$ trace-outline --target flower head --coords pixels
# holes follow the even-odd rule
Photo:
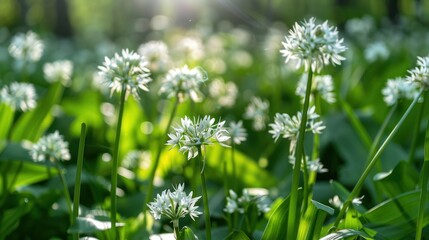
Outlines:
[[[132,93],[135,98],[139,99],[138,91],[141,90],[148,91],[147,84],[151,81],[149,69],[146,67],[148,63],[145,58],[134,52],[127,49],[123,49],[120,56],[117,52],[114,57],[109,59],[110,58],[105,57],[105,60],[102,66],[99,66],[99,74],[103,77],[103,81],[111,88],[111,94],[116,91],[116,92],[120,92],[124,84],[127,94]]]
[[[203,213],[197,211],[198,206],[194,206],[200,197],[192,197],[193,193],[192,191],[187,195],[184,191],[184,184],[179,184],[172,193],[170,190],[164,190],[161,194],[158,194],[154,201],[149,203],[148,206],[152,215],[156,219],[161,219],[162,214],[167,217],[173,221],[177,221],[182,218],[189,214],[193,221],[197,217]]]
[[[154,70],[162,70],[166,68],[166,67],[170,62],[170,58],[167,45],[164,42],[160,41],[150,41],[148,42],[143,44],[139,46],[138,53],[143,56],[147,59],[149,63],[150,69]]]
[[[305,156],[306,160],[307,169],[310,173],[311,172],[323,173],[328,172],[328,169],[324,168],[324,166],[320,161],[320,159],[310,160],[310,159],[307,155]],[[295,157],[294,155],[290,155],[289,158],[289,163],[292,164],[293,167],[295,167]],[[301,169],[303,169],[304,165],[302,160],[301,165]]]
[[[201,68],[195,68],[189,69],[187,65],[181,68],[177,68],[170,70],[165,78],[162,83],[160,90],[160,94],[164,94],[171,98],[172,97],[178,96],[179,101],[184,101],[187,97],[191,98],[193,102],[198,102],[202,100],[202,94],[199,89],[200,85],[206,81],[207,79]]]
[[[386,86],[382,89],[383,99],[386,103],[386,104],[390,106],[393,105],[399,101],[397,100],[404,99],[414,99],[418,94],[418,92],[416,84],[408,82],[404,79],[399,77],[398,78],[390,79],[387,81]]]
[[[312,91],[314,91],[318,93],[322,99],[329,103],[333,103],[337,100],[335,98],[333,80],[331,75],[318,75],[313,77]],[[296,90],[296,94],[302,98],[303,101],[306,93],[307,83],[307,74],[304,74],[301,78],[299,82]]]
[[[272,129],[268,132],[273,135],[273,139],[274,138],[276,142],[280,136],[287,139],[291,141],[290,147],[290,151],[291,155],[294,155],[295,145],[298,137],[300,124],[302,119],[302,113],[298,111],[297,115],[292,116],[292,117],[285,113],[281,114],[277,113],[274,118],[274,123],[268,124]],[[311,131],[315,134],[320,134],[325,127],[323,124],[323,122],[318,120],[319,116],[315,111],[315,107],[313,106],[308,109],[307,122],[305,131]]]
[[[8,48],[10,55],[14,58],[18,60],[29,61],[34,62],[38,61],[41,57],[43,53],[44,45],[40,39],[37,34],[29,30],[26,34],[20,33],[14,36]]]
[[[70,83],[71,77],[73,70],[73,64],[71,61],[67,60],[61,60],[56,62],[48,63],[44,64],[43,68],[44,74],[46,80],[51,83],[54,82],[60,82],[65,86],[66,86]]]
[[[179,151],[184,153],[188,152],[188,159],[194,158],[198,155],[198,151],[197,146],[209,145],[215,142],[219,142],[222,146],[230,137],[228,132],[224,126],[225,121],[215,123],[215,119],[207,115],[202,118],[198,118],[193,121],[186,116],[181,119],[181,124],[174,128],[174,132],[167,135],[171,138],[167,141],[167,145],[179,146]]]
[[[9,105],[15,109],[19,109],[24,112],[36,108],[36,99],[37,97],[35,89],[33,85],[28,83],[22,83],[14,82],[9,85],[4,87],[0,91],[0,101]]]
[[[253,128],[256,130],[261,130],[265,129],[265,125],[268,118],[269,102],[266,100],[261,100],[263,99],[257,97],[253,97],[250,102],[246,109],[246,111],[244,115],[244,118],[253,120]]]
[[[339,39],[336,27],[329,26],[326,20],[323,24],[316,24],[315,18],[311,18],[307,21],[304,21],[300,24],[296,23],[291,31],[290,30],[285,42],[282,42],[284,49],[280,51],[286,59],[285,62],[292,60],[297,60],[297,67],[299,67],[303,64],[307,72],[310,67],[312,71],[320,72],[325,65],[332,64],[340,65],[345,58],[339,55],[347,49],[343,45],[343,39]]]
[[[215,99],[220,106],[225,107],[232,107],[235,103],[235,102],[238,92],[237,86],[232,82],[225,82],[221,79],[215,79],[210,83],[209,88],[209,93],[211,97]]]
[[[247,133],[245,128],[243,126],[242,120],[237,122],[230,122],[229,126],[228,131],[230,135],[231,139],[234,144],[241,144],[241,142],[246,141],[247,137]]]
[[[256,205],[259,214],[265,213],[269,211],[271,203],[270,199],[268,198],[266,194],[254,194],[248,189],[243,189],[242,196],[238,197],[237,193],[230,189],[229,191],[229,195],[227,198],[227,203],[224,209],[224,211],[228,213],[232,213],[237,212],[242,214],[246,212],[252,204]]]
[[[384,42],[380,41],[369,44],[368,44],[367,48],[366,48],[364,53],[365,55],[365,59],[369,62],[374,62],[377,60],[386,60],[389,56],[390,53],[388,48]]]
[[[61,161],[70,160],[71,156],[68,147],[68,142],[64,141],[63,136],[58,133],[58,130],[53,133],[45,136],[41,138],[38,142],[34,144],[30,150],[30,154],[34,161],[38,162],[49,161],[53,162],[56,161]]]
[[[410,75],[405,79],[409,82],[412,82],[418,84],[418,86],[424,88],[422,89],[427,89],[429,86],[429,57],[418,57],[417,63],[417,67],[413,69],[408,71]]]

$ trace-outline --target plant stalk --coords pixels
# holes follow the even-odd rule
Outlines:
[[[55,161],[55,166],[57,169],[59,178],[60,178],[64,193],[64,194],[66,201],[69,215],[70,221],[71,224],[73,221],[73,215],[71,199],[68,189],[67,183],[64,176],[62,169],[59,163],[60,162]]]
[[[206,240],[211,240],[211,223],[210,218],[209,201],[207,193],[206,178],[205,180],[204,169],[204,162],[205,160],[202,151],[202,147],[203,146],[199,145],[197,146],[198,152],[198,159],[200,167],[200,173],[202,190],[203,200],[204,210],[205,224],[206,236]]]
[[[299,163],[296,162],[293,171],[292,187],[291,188],[289,209],[288,218],[287,235],[287,239],[293,239],[296,237],[296,233],[299,226],[298,217],[300,216],[296,213],[301,209],[298,206],[298,190],[300,178],[301,160],[303,155],[304,155],[303,151],[304,137],[307,120],[307,116],[308,112],[310,96],[311,92],[311,88],[313,73],[311,67],[308,73],[307,86],[302,113],[302,117],[299,130],[296,148],[295,155],[295,161],[299,161]]]
[[[410,105],[404,114],[401,118],[388,136],[382,144],[369,163],[362,174],[357,183],[350,194],[348,198],[343,205],[337,217],[333,226],[334,231],[337,228],[340,221],[343,217],[347,209],[351,203],[354,198],[359,194],[360,190],[364,183],[366,178],[368,176],[387,145],[393,138],[415,105],[422,94],[424,90],[421,90]]]
[[[113,240],[117,239],[118,234],[116,226],[117,218],[117,200],[116,191],[118,183],[117,183],[119,150],[120,138],[122,123],[123,114],[124,110],[126,94],[126,86],[124,83],[122,86],[120,101],[119,104],[119,109],[115,140],[113,152],[113,158],[111,175],[111,197],[110,195],[111,203],[111,225]]]
[[[81,192],[81,178],[83,166],[83,159],[85,143],[86,129],[86,124],[82,122],[81,127],[81,132],[79,144],[77,163],[77,170],[76,174],[74,191],[73,208],[73,212],[71,225],[73,226],[76,222],[76,220],[79,214],[80,190]],[[77,233],[73,234],[73,240],[78,240],[79,238],[79,233]]]
[[[412,140],[410,149],[409,162],[411,165],[414,161],[416,148],[417,147],[418,137],[420,131],[420,127],[423,116],[424,110],[426,109],[427,103],[427,97],[426,95],[428,94],[423,94],[423,102],[420,107],[419,110],[417,121],[416,121]]]

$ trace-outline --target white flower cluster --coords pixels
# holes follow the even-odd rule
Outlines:
[[[417,64],[417,66],[413,69],[408,71],[410,75],[406,78],[407,81],[412,83],[416,83],[417,84],[424,89],[425,89],[429,88],[429,57],[418,57]]]
[[[230,139],[229,133],[225,127],[224,128],[225,121],[215,123],[215,119],[207,115],[202,118],[198,118],[193,121],[186,116],[181,119],[181,126],[179,125],[173,128],[175,132],[167,134],[170,139],[165,144],[174,146],[179,145],[179,151],[184,153],[188,153],[187,159],[195,158],[198,154],[197,146],[209,145],[215,142],[217,142],[225,146],[225,142]]]
[[[302,119],[302,113],[298,111],[297,115],[292,116],[292,117],[285,113],[281,114],[282,113],[277,113],[274,119],[274,123],[268,124],[272,129],[268,132],[273,135],[273,139],[274,138],[276,142],[280,136],[287,139],[291,140],[290,147],[290,151],[291,155],[294,155],[295,148],[296,142],[298,138],[300,124]],[[315,107],[313,106],[308,109],[307,122],[305,131],[310,131],[316,134],[320,134],[325,128],[322,121],[319,121],[319,115],[315,111]]]
[[[367,46],[364,53],[365,57],[365,59],[369,62],[374,62],[378,60],[385,60],[389,57],[390,53],[390,52],[388,48],[385,43],[381,41],[377,41],[377,42],[372,43]]]
[[[36,108],[36,99],[37,97],[35,89],[33,85],[28,83],[22,83],[14,82],[9,85],[3,87],[0,91],[0,102],[6,104],[10,106],[14,109],[19,109],[24,112]]]
[[[189,69],[187,65],[183,66],[185,67],[179,68],[171,69],[163,81],[160,90],[160,94],[166,94],[169,98],[173,97],[178,96],[180,103],[189,97],[192,101],[197,102],[202,101],[202,94],[199,89],[200,85],[204,83],[207,79],[201,68],[195,68]]]
[[[216,100],[219,105],[223,107],[232,107],[235,103],[238,92],[238,89],[236,85],[232,82],[224,82],[221,78],[220,80],[219,78],[212,81],[209,86],[209,93],[212,98]]]
[[[265,195],[256,195],[252,194],[248,189],[243,189],[242,196],[238,197],[237,193],[230,189],[228,194],[231,195],[227,197],[227,203],[224,209],[224,211],[228,213],[232,213],[237,212],[242,214],[245,213],[252,204],[256,205],[259,214],[265,213],[269,211],[271,203],[270,199]]]
[[[333,103],[336,102],[336,97],[335,99],[333,80],[331,75],[318,75],[313,77],[312,91],[316,91],[320,96],[324,100],[329,103]],[[306,93],[307,83],[307,74],[303,74],[297,86],[296,93],[299,97],[300,96],[303,101]]]
[[[338,195],[336,195],[334,196],[328,200],[331,205],[339,209],[341,209],[343,207],[343,203]],[[358,197],[353,199],[352,202],[353,205],[357,206],[362,205],[362,200],[364,197],[363,195],[362,197]]]
[[[43,67],[43,69],[44,75],[46,80],[51,83],[56,82],[60,82],[65,86],[69,85],[70,83],[71,77],[73,70],[73,64],[71,61],[67,60],[59,60],[61,61],[57,61],[50,63],[45,63]]]
[[[328,169],[324,168],[324,166],[320,161],[320,159],[316,159],[311,161],[310,160],[308,156],[304,156],[306,157],[306,160],[307,170],[311,172],[323,173],[328,172]],[[293,165],[294,168],[295,166],[295,156],[291,155],[289,157],[289,163]],[[303,162],[301,162],[301,170],[303,167]]]
[[[197,211],[198,206],[194,206],[200,197],[192,197],[193,193],[192,191],[187,195],[184,191],[184,184],[179,184],[172,193],[170,190],[165,190],[155,198],[153,202],[147,203],[151,213],[155,219],[161,219],[162,214],[167,217],[173,221],[177,221],[181,218],[183,218],[188,214],[193,220],[197,217],[203,213]]]
[[[11,44],[9,45],[8,50],[11,56],[17,60],[28,61],[34,62],[39,61],[43,53],[44,47],[43,41],[41,41],[37,34],[29,30],[26,34],[20,33],[16,35],[12,38]]]
[[[238,145],[242,142],[246,141],[247,137],[247,132],[245,128],[243,126],[243,122],[241,121],[237,121],[239,122],[230,122],[228,129],[229,134],[233,143]]]
[[[388,79],[386,86],[382,89],[383,99],[387,105],[391,106],[398,102],[398,100],[403,99],[414,99],[418,94],[418,92],[416,84],[408,82],[404,79],[400,77],[392,79]]]
[[[149,65],[145,58],[134,52],[127,49],[123,49],[121,55],[116,53],[113,58],[110,59],[106,57],[102,66],[99,66],[99,73],[103,78],[103,82],[107,84],[111,90],[111,94],[116,91],[117,92],[121,92],[124,84],[127,94],[132,93],[135,98],[139,99],[138,91],[140,90],[149,91],[147,84],[151,81],[149,69],[145,66]]]
[[[38,162],[51,161],[51,162],[60,161],[70,160],[71,156],[68,147],[68,142],[64,141],[63,136],[58,133],[58,130],[53,133],[45,136],[40,139],[37,143],[33,144],[30,150],[30,154],[34,161]]]
[[[244,118],[253,120],[253,127],[254,129],[259,131],[265,129],[265,125],[268,118],[269,102],[266,100],[261,100],[263,99],[257,97],[253,97],[250,102],[246,109],[244,116]]]
[[[140,55],[145,57],[149,63],[150,69],[154,71],[163,70],[169,65],[170,61],[170,57],[167,45],[164,42],[160,41],[150,41],[148,42],[140,45],[138,51]]]
[[[325,65],[332,64],[340,65],[345,58],[339,55],[347,49],[343,45],[343,39],[339,39],[336,27],[329,26],[326,20],[323,24],[316,24],[316,18],[312,18],[307,21],[303,21],[301,25],[297,23],[294,26],[292,30],[290,30],[285,42],[282,42],[284,49],[280,51],[286,59],[285,62],[292,60],[297,60],[297,67],[304,65],[306,71],[308,71],[310,67],[312,71],[320,72]]]

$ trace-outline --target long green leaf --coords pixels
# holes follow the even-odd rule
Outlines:
[[[328,214],[332,215],[335,210],[327,206],[316,201],[312,200],[306,211],[306,212],[300,221],[297,238],[298,239],[307,240],[318,239],[321,233],[322,227],[327,215]]]
[[[410,191],[381,203],[362,215],[360,219],[364,226],[378,232],[377,236],[393,240],[398,239],[403,239],[411,235],[415,234],[416,228],[416,221],[419,210],[420,190],[416,190],[414,191]],[[429,224],[429,202],[426,201],[424,210],[425,216],[423,220],[423,225]]]
[[[183,240],[198,240],[198,238],[189,227],[185,226],[185,228],[184,226],[180,232],[181,238]]]
[[[288,214],[289,208],[290,194],[289,196],[285,198],[281,204],[274,210],[270,216],[266,227],[262,236],[261,240],[284,239],[286,238],[287,234]],[[302,201],[302,191],[298,191],[298,201]]]
[[[385,173],[380,173],[374,176],[374,180],[377,185],[379,185],[379,189],[381,189],[390,197],[394,197],[406,192],[416,189],[416,187],[418,184],[418,177],[419,175],[415,168],[411,166],[408,162],[402,161],[397,164],[397,165],[392,171]]]
[[[111,229],[111,223],[109,218],[104,216],[88,216],[84,217],[78,217],[76,220],[75,224],[70,227],[67,232],[70,234],[75,233],[93,233],[97,232]],[[121,227],[125,225],[122,223],[116,223],[116,227]]]

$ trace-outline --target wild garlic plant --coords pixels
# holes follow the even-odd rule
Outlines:
[[[242,190],[242,193],[240,197],[234,190],[230,189],[227,197],[226,198],[226,205],[223,211],[233,217],[229,219],[230,223],[230,232],[238,229],[243,229],[248,236],[252,236],[258,221],[261,216],[266,213],[271,209],[271,200],[268,196],[268,191],[265,189],[250,189],[246,188]],[[237,217],[240,216],[240,219]]]
[[[201,197],[193,197],[193,193],[192,191],[187,195],[184,189],[184,184],[180,184],[174,187],[174,191],[165,190],[160,194],[158,194],[154,201],[147,204],[150,210],[150,212],[156,220],[160,220],[162,216],[169,218],[173,224],[174,233],[176,240],[181,240],[180,227],[179,222],[180,218],[184,218],[188,215],[193,221],[197,217],[203,213],[198,211],[198,206],[195,205],[196,203]]]
[[[418,57],[416,67],[408,71],[409,75],[405,77],[405,84],[415,85],[416,86],[401,87],[402,90],[392,90],[392,82],[389,87],[383,90],[384,98],[390,100],[397,99],[400,92],[402,92],[401,97],[413,95],[414,97],[412,102],[394,127],[383,142],[377,149],[377,150],[370,153],[368,162],[361,176],[348,197],[342,206],[340,211],[337,216],[331,231],[336,231],[346,212],[355,198],[357,197],[366,179],[378,162],[380,157],[387,145],[393,138],[418,101],[423,97],[423,103],[426,99],[424,94],[427,90],[429,85],[429,57]],[[416,235],[416,239],[421,239],[423,224],[423,213],[421,213],[426,200],[427,188],[427,184],[429,173],[429,162],[425,156],[423,171],[420,181],[420,209],[417,220]],[[407,94],[401,91],[405,89],[412,92]],[[418,89],[416,94],[412,89],[415,87]],[[396,84],[397,89],[401,84]],[[418,135],[414,134],[414,139]]]
[[[29,65],[39,61],[43,54],[45,46],[44,43],[37,34],[32,31],[28,31],[27,33],[20,33],[14,36],[11,41],[10,45],[8,47],[8,51],[11,56],[15,59],[15,67],[18,72],[21,72],[23,78],[26,80],[26,74],[34,70],[34,65]]]
[[[192,182],[197,182],[196,173],[200,172],[204,211],[206,235],[206,239],[210,240],[212,236],[211,233],[211,226],[209,204],[209,199],[207,193],[207,188],[205,176],[205,158],[204,154],[206,146],[217,142],[218,143],[223,146],[227,146],[226,143],[230,138],[228,131],[224,126],[225,121],[216,122],[215,118],[206,115],[202,118],[199,117],[192,120],[186,116],[181,119],[181,124],[174,127],[174,131],[168,134],[169,139],[166,144],[179,147],[179,152],[186,154],[188,160],[198,161],[199,167],[195,164],[194,165]]]
[[[340,65],[345,59],[341,54],[347,49],[343,44],[343,39],[339,38],[337,28],[329,25],[327,21],[319,24],[314,17],[300,23],[296,23],[285,38],[285,42],[281,42],[285,48],[279,51],[284,55],[286,63],[295,59],[298,68],[304,65],[304,69],[307,73],[307,85],[298,128],[295,128],[296,134],[296,144],[294,153],[293,153],[295,161],[305,161],[304,143],[305,133],[307,127],[309,116],[308,114],[309,110],[311,90],[313,83],[313,73],[320,73],[323,68],[328,65]],[[307,199],[304,200],[304,205],[298,204],[298,191],[300,176],[300,168],[295,167],[293,171],[293,177],[290,198],[287,232],[287,239],[294,239],[300,224],[299,218],[305,213]],[[278,115],[280,119],[283,115]]]
[[[141,90],[145,91],[149,91],[147,84],[151,82],[150,71],[147,67],[148,63],[144,57],[134,52],[124,48],[120,54],[116,53],[112,58],[105,57],[103,65],[99,66],[99,73],[102,77],[104,84],[108,85],[111,91],[111,96],[115,92],[121,93],[119,104],[118,118],[117,123],[115,141],[113,151],[113,158],[111,170],[111,194],[110,198],[111,202],[111,221],[112,235],[113,239],[117,239],[118,233],[116,228],[117,218],[117,183],[118,167],[119,149],[122,121],[126,99],[129,94],[132,94],[134,98],[139,99],[139,94]]]
[[[68,142],[64,141],[64,136],[60,135],[58,131],[55,132],[42,137],[35,143],[31,147],[29,153],[35,162],[49,162],[53,164],[56,168],[63,187],[64,195],[66,201],[70,219],[70,223],[74,222],[73,221],[73,216],[72,203],[63,170],[60,163],[64,161],[70,161],[71,157],[68,146]]]
[[[164,132],[160,140],[155,157],[150,169],[147,194],[143,206],[143,213],[145,212],[146,204],[152,197],[154,189],[154,180],[156,171],[158,167],[162,151],[164,148],[164,144],[167,140],[168,134],[173,120],[180,103],[181,103],[188,99],[194,102],[198,102],[203,99],[203,95],[200,89],[201,86],[207,79],[203,69],[198,67],[190,68],[186,65],[181,68],[174,68],[169,70],[161,83],[159,94],[168,98],[174,98],[174,104],[172,109]],[[144,225],[146,225],[145,221]]]

